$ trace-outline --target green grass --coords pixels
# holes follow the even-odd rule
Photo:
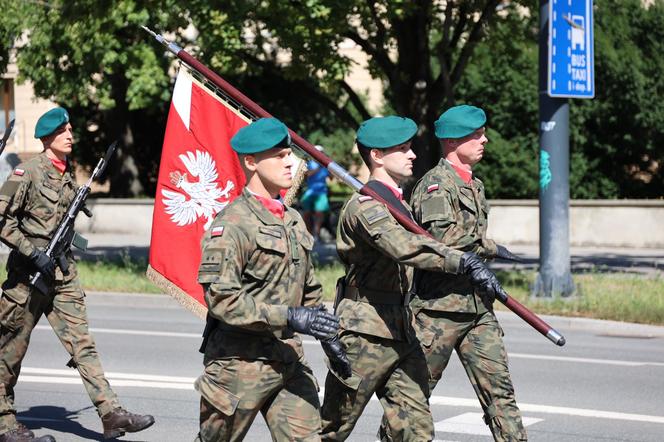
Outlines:
[[[140,293],[163,293],[146,276],[147,263],[145,260],[135,261],[124,260],[121,262],[94,262],[82,261],[78,263],[78,267],[81,283],[85,290],[94,291],[129,292]]]
[[[623,273],[594,273],[578,274],[573,276],[579,295],[568,298],[544,299],[530,297],[530,286],[535,278],[535,272],[511,271],[500,271],[497,275],[510,295],[536,313],[545,314],[603,319],[649,324],[664,325],[664,278]],[[335,280],[343,274],[343,266],[336,264],[317,268],[317,275],[323,285],[325,300],[330,301],[334,299]],[[496,309],[507,310],[501,303],[496,302]]]
[[[80,280],[83,288],[87,291],[134,292],[137,293],[162,293],[145,275],[147,264],[146,260],[131,260],[127,258],[117,262],[103,262],[79,261],[77,265]],[[4,281],[6,278],[6,270],[4,264],[0,266],[0,278]]]
[[[503,282],[509,294],[538,314],[551,314],[564,316],[585,317],[649,324],[664,325],[664,278],[660,276],[647,276],[624,273],[588,273],[572,275],[578,291],[577,295],[569,298],[559,298],[550,299],[534,298],[530,296],[529,287],[535,277],[535,272],[499,272],[498,277]],[[501,304],[499,309],[506,309]]]
[[[615,320],[648,324],[664,325],[664,276],[644,276],[625,273],[589,273],[573,275],[578,291],[578,295],[570,298],[546,300],[530,297],[530,287],[535,277],[535,273],[531,271],[499,271],[498,277],[510,295],[536,313]],[[143,260],[132,260],[125,258],[118,262],[98,262],[82,261],[77,264],[82,285],[88,291],[135,292],[142,293],[162,293],[159,289],[146,278],[145,273],[147,263]],[[328,302],[334,300],[334,291],[337,279],[343,275],[343,266],[338,264],[317,267],[316,273],[323,286],[324,298]],[[3,281],[7,275],[3,264],[0,268],[0,277]],[[496,309],[505,310],[506,308],[497,302]]]

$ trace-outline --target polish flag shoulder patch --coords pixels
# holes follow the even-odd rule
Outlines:
[[[427,193],[430,193],[439,189],[439,184],[432,184],[427,187]]]
[[[213,227],[211,230],[211,237],[213,238],[222,236],[224,231],[224,226],[216,226],[218,227]]]
[[[22,169],[18,168],[14,170],[14,175],[21,176],[23,176],[25,173],[26,172]]]
[[[362,203],[366,201],[368,201],[374,199],[370,196],[364,195],[362,197],[361,195],[358,199],[359,202]]]

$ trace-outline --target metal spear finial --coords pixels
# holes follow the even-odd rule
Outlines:
[[[151,35],[159,42],[168,48],[172,52],[176,55],[183,49],[175,43],[171,42],[161,35],[156,33],[146,26],[142,25],[140,26]]]

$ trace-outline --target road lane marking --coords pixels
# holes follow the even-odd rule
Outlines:
[[[135,380],[129,380],[111,379],[109,376],[108,380],[112,385],[112,387],[126,387],[149,388],[184,390],[193,390],[193,383],[155,382]],[[39,383],[74,384],[82,384],[81,378],[42,376],[25,375],[20,377],[20,382]]]
[[[90,328],[90,333],[109,334],[131,335],[146,336],[176,337],[183,338],[191,338],[202,339],[202,333],[169,332],[159,331],[140,330],[122,329],[100,328]],[[46,330],[50,331],[53,329],[48,325],[38,325],[34,328],[41,331]]]
[[[623,420],[664,424],[664,416],[660,416],[637,414],[587,409],[545,405],[531,404],[518,402],[518,406],[522,412],[530,412],[565,415],[583,417],[599,418],[617,420]],[[433,396],[429,399],[431,405],[470,407],[481,408],[477,399],[460,398],[441,396]]]
[[[134,380],[138,380],[173,383],[191,383],[192,385],[196,378],[160,375],[137,374],[129,373],[105,372],[106,377],[109,379]],[[79,376],[78,371],[73,369],[53,369],[29,367],[23,367],[20,372],[24,374],[43,375],[68,376],[78,378]]]
[[[482,413],[476,413],[468,412],[435,423],[435,431],[439,432],[464,434],[488,436],[492,436],[490,429],[484,422]],[[543,421],[543,419],[522,416],[522,422],[524,427]]]
[[[527,359],[546,360],[568,362],[576,362],[608,365],[631,366],[655,366],[664,367],[664,362],[636,361],[615,360],[609,359],[582,358],[576,357],[554,356],[550,355],[528,354],[520,353],[508,353],[508,358],[520,358]]]
[[[515,353],[508,352],[508,358],[515,358],[556,361],[561,362],[571,362],[625,366],[635,367],[644,366],[649,366],[664,367],[664,362],[644,361],[632,361],[607,359],[585,358],[537,354]],[[317,341],[309,339],[305,339],[302,343],[310,345],[320,345]]]
[[[643,422],[664,424],[664,416],[659,416],[567,407],[523,403],[519,403],[519,408],[524,412],[567,415],[571,416]],[[163,389],[192,390],[195,377],[186,377],[129,373],[107,372],[106,376],[111,383],[115,387],[159,388]],[[62,384],[83,384],[76,370],[23,367],[19,382]],[[460,407],[481,408],[477,398],[464,398],[441,396],[431,396],[430,401],[431,405]],[[325,391],[321,389],[319,396],[323,397]],[[374,394],[371,400],[376,401],[378,400]]]
[[[627,366],[632,367],[649,366],[664,367],[664,362],[644,361],[633,361],[606,359],[585,358],[547,355],[537,354],[513,353],[508,353],[509,358],[514,358],[568,362],[585,363],[609,365]],[[168,337],[185,338],[202,339],[201,333],[169,332],[159,331],[122,329],[100,328],[90,328],[92,334],[109,334],[130,335],[145,336]],[[320,346],[319,342],[311,339],[304,339],[302,344]],[[51,327],[47,325],[37,325],[34,329],[42,331],[46,330],[51,331]]]

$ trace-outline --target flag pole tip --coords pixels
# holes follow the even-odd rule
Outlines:
[[[141,25],[141,26],[143,29],[154,37],[156,38],[157,36],[157,34],[145,25]]]

